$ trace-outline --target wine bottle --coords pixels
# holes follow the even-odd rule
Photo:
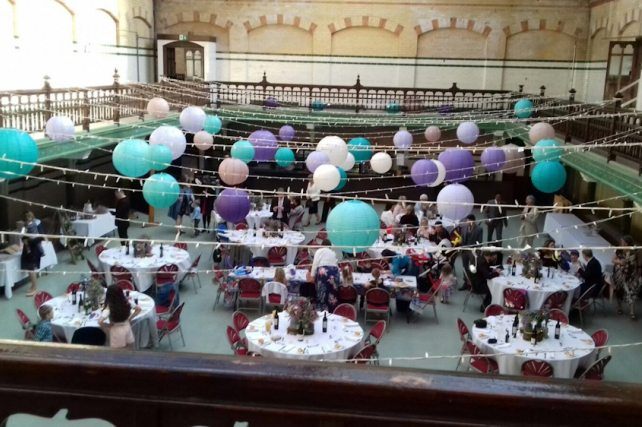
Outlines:
[[[559,319],[555,327],[555,331],[554,335],[555,339],[560,339],[561,331],[561,327]]]
[[[80,313],[82,312],[83,304],[83,298],[82,294],[81,294],[78,301],[78,313]]]
[[[160,247],[160,258],[163,258],[163,245],[161,242]]]
[[[323,333],[326,333],[327,331],[327,312],[324,312],[324,316],[322,322],[322,329]]]
[[[512,327],[512,332],[513,338],[515,338],[517,334],[519,326],[518,319],[518,314],[516,314],[514,320]]]
[[[509,338],[510,340],[508,329],[506,329],[505,339],[505,343],[509,343]]]
[[[76,287],[73,287],[72,294],[72,304],[75,305],[76,305],[77,301],[77,291]]]
[[[275,310],[274,313],[274,329],[277,330],[279,329],[279,315],[278,310]]]
[[[126,255],[129,255],[130,253],[130,246],[128,240],[126,243]]]
[[[537,329],[535,326],[532,331],[531,341],[531,345],[534,346],[537,344]]]
[[[512,270],[511,275],[514,276],[516,275],[516,263],[513,259]]]

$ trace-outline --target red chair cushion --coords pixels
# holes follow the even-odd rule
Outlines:
[[[169,312],[169,308],[167,307],[156,305],[155,309],[157,314],[164,314]]]
[[[279,263],[283,263],[285,262],[283,258],[281,257],[269,257],[268,259],[271,265],[272,264]]]
[[[497,362],[493,360],[485,358],[478,359],[471,359],[470,365],[476,369],[483,372],[489,372],[498,370]],[[489,368],[490,365],[490,370]]]
[[[367,307],[370,310],[378,310],[385,311],[389,309],[388,305],[380,305],[368,304]]]
[[[277,304],[280,304],[281,302],[281,295],[277,294],[269,294],[269,299],[268,297],[269,303]]]
[[[259,291],[241,291],[240,293],[240,297],[243,298],[252,298],[256,299],[260,298],[261,294],[261,292]]]
[[[236,349],[236,354],[242,356],[246,356],[248,352],[248,350],[244,348],[240,348]]]
[[[179,326],[179,322],[174,322],[162,320],[158,320],[160,321],[157,321],[157,329],[161,330],[166,328],[166,329],[170,331],[170,332],[174,330]]]
[[[432,301],[433,300],[433,296],[428,294],[419,294],[419,299],[421,302],[425,302],[427,303]]]

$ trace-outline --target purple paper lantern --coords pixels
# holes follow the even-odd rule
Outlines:
[[[259,161],[268,161],[273,159],[278,149],[278,143],[274,134],[266,130],[260,130],[254,132],[249,136],[248,141],[254,146],[255,150],[254,160]]]
[[[498,171],[502,169],[505,163],[506,159],[506,153],[502,149],[495,147],[490,147],[485,149],[482,153],[481,158],[481,162],[484,167],[490,172],[494,172]]]
[[[393,141],[394,145],[399,149],[403,149],[403,150],[407,149],[412,145],[413,139],[412,134],[405,130],[402,130],[397,132],[394,136]]]
[[[314,151],[310,153],[306,159],[306,166],[311,173],[314,173],[319,166],[326,164],[330,164],[330,160],[327,154],[323,152],[319,151]]]
[[[248,195],[245,191],[238,189],[225,189],[220,193],[215,202],[214,207],[215,211],[227,222],[238,223],[244,220],[248,213],[249,213],[251,204]]]
[[[443,104],[445,105],[441,105],[438,110],[439,114],[445,116],[449,115],[453,111],[453,107],[451,105]]]
[[[295,131],[293,127],[289,125],[285,125],[280,128],[279,132],[279,136],[281,140],[281,141],[285,141],[288,142],[292,140],[295,134]]]
[[[277,99],[273,97],[268,97],[265,101],[265,107],[268,108],[274,109],[278,107],[279,105],[279,103]]]
[[[412,166],[411,171],[411,177],[415,184],[422,186],[427,186],[433,183],[437,179],[439,171],[437,165],[431,160],[423,159],[418,161]]]
[[[460,124],[457,130],[457,137],[461,142],[466,144],[470,144],[476,141],[480,133],[480,131],[478,127],[475,123],[471,122],[465,122]]]
[[[472,154],[468,151],[463,149],[448,149],[439,155],[438,160],[442,162],[447,171],[446,174],[445,181],[453,183],[460,183],[465,181],[474,174],[475,161]]]

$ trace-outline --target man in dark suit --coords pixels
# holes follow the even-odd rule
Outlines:
[[[499,245],[502,246],[502,238],[503,228],[508,225],[505,213],[501,206],[499,206],[505,203],[501,200],[501,193],[497,193],[494,199],[488,201],[488,205],[486,210],[488,234],[488,242],[492,241],[493,232],[496,232],[496,240],[500,240]]]
[[[585,267],[581,267],[577,272],[577,276],[583,280],[583,282],[580,287],[582,296],[590,288],[595,285],[591,295],[587,295],[587,298],[593,297],[600,289],[602,282],[602,268],[600,263],[597,259],[593,257],[593,253],[591,249],[582,249],[582,255],[586,263]]]
[[[271,208],[273,212],[272,218],[277,219],[288,225],[290,208],[291,208],[290,201],[284,194],[284,189],[280,187],[277,191],[277,197],[273,198],[271,202]]]
[[[471,214],[466,217],[466,223],[461,228],[462,241],[461,246],[466,247],[473,248],[481,246],[483,239],[483,228],[475,222],[476,218]],[[464,269],[469,273],[469,265],[475,260],[472,251],[462,251],[462,264]],[[465,285],[459,290],[466,290]]]
[[[501,268],[498,267],[491,270],[491,265],[493,262],[493,253],[489,251],[486,251],[477,258],[476,273],[467,272],[472,283],[474,293],[481,295],[485,295],[482,307],[481,307],[480,311],[484,311],[486,307],[490,305],[492,301],[492,296],[488,286],[487,281],[499,276],[501,272]]]

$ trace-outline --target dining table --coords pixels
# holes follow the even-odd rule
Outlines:
[[[89,246],[93,245],[94,239],[99,238],[108,234],[113,234],[116,229],[115,220],[115,216],[110,213],[103,214],[96,214],[87,219],[83,218],[79,218],[71,222],[71,224],[78,237],[86,237],[86,245]]]
[[[273,213],[270,208],[270,205],[266,205],[261,209],[251,209],[245,218],[249,229],[258,229],[268,220],[272,217]],[[226,222],[221,216],[216,213],[216,211],[212,211],[212,215],[216,220],[217,224]],[[235,224],[231,222],[227,222],[227,227],[234,230]]]
[[[247,228],[246,230],[229,230],[219,232],[220,235],[235,243],[241,243],[251,251],[253,257],[263,257],[268,258],[268,253],[271,248],[276,247],[286,247],[286,252],[285,265],[294,264],[298,249],[295,245],[300,245],[305,240],[305,236],[301,232],[290,230],[282,232],[282,237],[276,235],[275,237],[264,235],[265,230],[261,228],[257,230]]]
[[[5,297],[9,300],[12,296],[12,289],[14,285],[28,277],[28,272],[21,269],[21,250],[13,254],[0,254],[0,286],[4,286]],[[51,241],[45,240],[41,242],[44,255],[40,258],[40,268],[35,272],[45,272],[50,268],[58,264],[58,261],[55,249]]]
[[[367,249],[367,254],[372,258],[378,259],[383,257],[382,252],[387,249],[399,254],[406,254],[410,250],[419,256],[425,255],[429,256],[437,253],[439,249],[438,245],[433,242],[426,239],[421,239],[412,243],[400,245],[391,239],[383,238],[385,239],[379,238],[375,242],[371,247]]]

